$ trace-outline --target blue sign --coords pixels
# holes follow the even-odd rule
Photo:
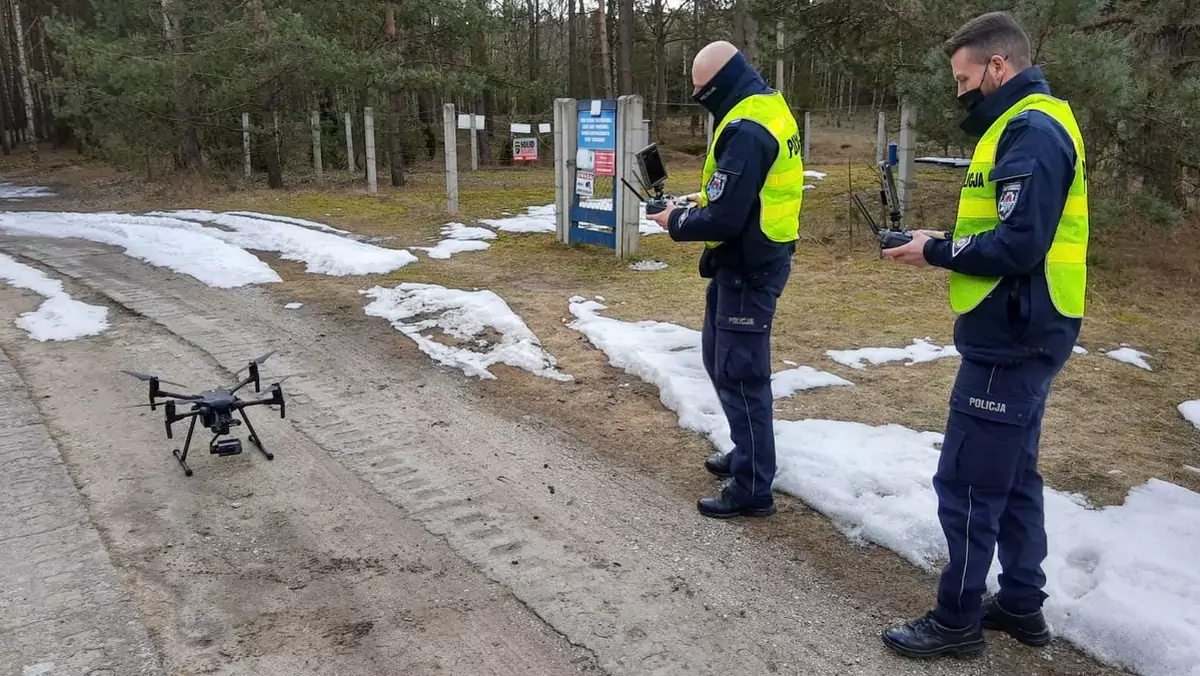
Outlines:
[[[599,115],[593,116],[589,110],[579,111],[578,120],[578,148],[594,150],[616,150],[615,110],[601,110]]]

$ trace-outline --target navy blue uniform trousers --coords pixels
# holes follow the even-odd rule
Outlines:
[[[1041,421],[1051,384],[1065,361],[1033,358],[1010,365],[994,365],[963,359],[952,391],[947,428],[933,485],[939,501],[938,514],[947,542],[949,559],[941,575],[935,617],[946,626],[959,628],[980,622],[988,573],[996,550],[1001,567],[999,601],[1007,611],[1020,614],[1038,611],[1046,597],[1042,589],[1046,580],[1041,565],[1047,553],[1043,505],[1043,481],[1037,468]]]
[[[717,393],[730,428],[734,448],[730,466],[733,478],[728,490],[735,501],[746,506],[764,506],[773,502],[772,489],[776,466],[771,369],[770,333],[778,302],[790,273],[790,260],[777,270],[750,281],[727,269],[718,270],[707,287],[705,319],[702,332],[702,349],[704,365]]]

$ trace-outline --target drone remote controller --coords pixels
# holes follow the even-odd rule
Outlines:
[[[911,232],[903,230],[882,229],[877,233],[882,249],[889,249],[899,247],[912,241],[912,236]]]
[[[663,211],[673,204],[667,199],[669,198],[660,195],[645,201],[647,215],[652,215]]]

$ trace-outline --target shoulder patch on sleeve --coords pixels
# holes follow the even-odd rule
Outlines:
[[[726,173],[722,171],[716,171],[711,177],[705,188],[708,202],[716,202],[723,193],[728,182],[728,177]]]
[[[953,241],[951,248],[951,254],[952,258],[955,257],[965,249],[971,242],[973,238],[973,235],[966,235],[968,236],[961,237]]]
[[[1001,184],[997,207],[1000,222],[1005,221],[1012,212],[1018,201],[1024,183],[1020,181],[1009,181]]]

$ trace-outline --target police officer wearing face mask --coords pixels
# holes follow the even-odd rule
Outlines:
[[[983,628],[1005,631],[1026,645],[1044,645],[1052,638],[1041,613],[1046,579],[1041,566],[1047,554],[1042,480],[1037,467],[1042,415],[1051,384],[1072,352],[1084,315],[1088,206],[1084,143],[1070,105],[1053,96],[1041,71],[1032,65],[1028,36],[1008,13],[988,13],[968,22],[944,44],[967,116],[961,128],[979,138],[962,186],[953,239],[939,240],[916,232],[911,243],[883,252],[894,259],[917,266],[932,265],[950,270],[950,306],[958,314],[953,337],[963,359],[950,398],[950,409],[938,467],[933,478],[949,560],[942,573],[934,611],[882,634],[885,645],[909,657],[976,654],[984,650]],[[1001,567],[998,595],[984,600],[989,569],[996,550]]]
[[[733,44],[719,40],[698,51],[693,63],[694,99],[713,114],[715,127],[702,177],[703,191],[693,196],[700,204],[690,209],[671,208],[650,216],[676,241],[705,242],[699,265],[700,276],[709,279],[702,336],[703,361],[729,423],[734,449],[728,454],[715,454],[704,463],[707,470],[716,476],[733,478],[720,495],[699,500],[697,509],[707,517],[768,516],[775,511],[772,489],[776,466],[771,380],[770,335],[778,300],[788,280],[798,232],[804,185],[800,133],[795,119],[782,94],[771,89]]]

